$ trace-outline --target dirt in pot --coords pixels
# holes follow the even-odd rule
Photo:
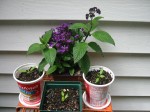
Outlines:
[[[21,81],[25,81],[26,82],[35,80],[39,78],[42,74],[42,72],[38,72],[40,71],[36,68],[34,67],[29,68],[31,69],[25,70],[21,70],[17,71],[20,72],[19,76],[17,77],[16,78]]]
[[[66,89],[67,88],[63,89],[59,88],[54,88],[52,89],[48,89],[46,92],[46,96],[45,100],[46,99],[44,103],[43,104],[43,108],[44,110],[57,111],[79,111],[79,90],[77,89],[72,88]]]
[[[90,82],[97,85],[103,85],[108,83],[112,81],[112,77],[111,77],[110,73],[102,69],[98,70],[95,70],[89,71],[85,78]]]

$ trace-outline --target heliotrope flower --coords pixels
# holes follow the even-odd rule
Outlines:
[[[69,24],[65,23],[63,24],[58,27],[54,29],[53,30],[53,34],[49,42],[49,46],[52,47],[56,48],[57,52],[61,54],[68,52],[70,48],[71,44],[73,44],[74,43],[72,39],[71,38],[72,34],[70,30],[69,29]]]

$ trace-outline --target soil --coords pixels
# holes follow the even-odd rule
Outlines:
[[[55,88],[47,90],[46,95],[46,99],[43,105],[44,106],[43,108],[44,110],[55,111],[67,111],[71,112],[71,111],[75,112],[73,111],[77,111],[79,112],[79,90],[73,88],[65,89],[66,90],[68,94],[69,97],[64,101],[61,100],[61,91],[64,90],[64,89],[60,88]]]
[[[89,71],[85,78],[90,82],[97,85],[103,85],[108,83],[112,81],[112,78],[110,74],[106,71],[103,72],[103,74],[105,77],[104,78],[100,78],[99,82],[96,83],[97,74],[101,71],[99,70],[92,70],[94,71]]]
[[[29,72],[27,72],[28,70],[25,72],[21,72],[17,78],[18,80],[26,82],[35,80],[39,78],[42,74],[42,72],[39,72],[37,68],[35,68]],[[31,69],[30,67],[29,71]]]

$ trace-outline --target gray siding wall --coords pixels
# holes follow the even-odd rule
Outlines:
[[[102,10],[102,14],[105,18],[100,23],[100,28],[109,32],[112,36],[116,43],[116,47],[106,44],[99,43],[102,47],[105,56],[104,58],[90,51],[89,55],[93,65],[102,65],[107,67],[111,69],[116,75],[116,79],[110,89],[110,93],[112,97],[113,110],[118,112],[125,111],[142,111],[150,111],[150,71],[149,73],[150,65],[150,1],[148,0],[91,0],[85,0],[87,1],[79,0],[24,0],[0,0],[0,112],[13,112],[18,102],[18,95],[19,91],[16,83],[13,79],[12,74],[13,70],[18,66],[25,63],[33,62],[38,63],[42,57],[38,54],[26,56],[26,52],[30,44],[34,42],[38,42],[39,37],[46,31],[64,22],[79,22],[84,20],[84,16],[87,11],[90,7],[97,6]]]

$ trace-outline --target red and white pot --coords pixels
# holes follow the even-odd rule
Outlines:
[[[85,96],[83,100],[85,101],[86,98],[86,102],[85,103],[89,105],[86,105],[92,108],[93,107],[95,109],[99,108],[99,106],[101,110],[102,108],[100,107],[105,107],[105,106],[110,104],[107,104],[111,102],[110,99],[110,97],[108,93],[109,84],[110,86],[113,82],[115,78],[114,74],[110,69],[103,66],[91,66],[89,71],[96,70],[100,70],[98,69],[104,68],[102,69],[110,73],[111,77],[112,77],[112,81],[107,84],[101,85],[97,85],[92,83],[87,80],[86,80],[84,72],[83,75],[84,82],[85,88],[85,92],[86,90]],[[109,102],[108,101],[109,99]]]
[[[43,83],[43,77],[45,73],[44,71],[43,74],[38,79],[31,81],[27,82],[21,81],[16,78],[19,74],[19,72],[17,71],[22,70],[26,70],[30,68],[31,67],[36,67],[38,66],[34,63],[26,63],[28,64],[24,64],[16,68],[13,73],[13,77],[16,81],[18,84],[20,92],[19,99],[19,100],[23,105],[28,106],[38,106],[40,104],[42,91]]]

